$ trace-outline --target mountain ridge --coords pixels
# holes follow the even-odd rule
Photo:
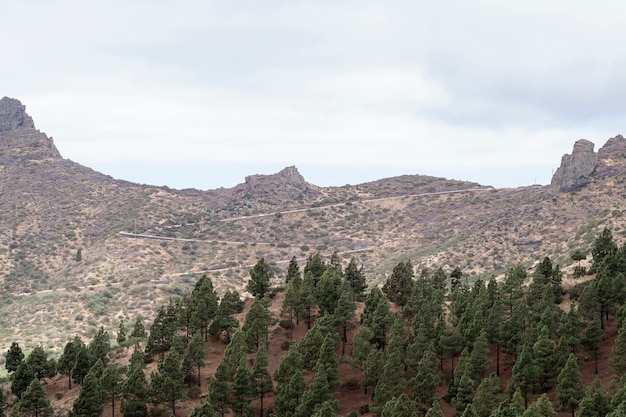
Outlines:
[[[149,320],[162,302],[187,290],[201,273],[210,275],[219,292],[234,288],[243,293],[249,269],[262,256],[271,263],[279,286],[289,258],[303,259],[318,252],[327,257],[337,251],[345,263],[353,256],[364,269],[371,286],[382,282],[398,262],[410,259],[417,270],[442,267],[448,272],[458,265],[469,279],[496,274],[520,262],[533,262],[549,254],[568,271],[572,249],[587,250],[601,227],[612,227],[618,241],[626,236],[626,223],[621,213],[626,200],[624,139],[617,135],[598,150],[597,161],[583,186],[565,192],[555,185],[499,189],[465,181],[417,175],[391,177],[357,185],[323,188],[307,182],[294,166],[270,175],[251,175],[235,187],[210,190],[177,190],[118,180],[61,157],[51,138],[38,131],[20,102],[0,100],[0,104],[0,173],[0,228],[6,232],[0,235],[0,285],[4,290],[0,319],[0,341],[17,340],[31,346],[40,343],[55,349],[64,344],[67,335],[80,334],[89,337],[100,326],[113,330],[120,319],[131,322],[139,315]],[[130,238],[119,232],[173,239]],[[48,333],[48,329],[66,328],[67,334]]]

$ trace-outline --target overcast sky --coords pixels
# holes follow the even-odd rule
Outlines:
[[[401,174],[423,174],[474,181],[499,187],[549,183],[553,171],[578,138],[587,138],[601,148],[608,138],[624,132],[626,121],[626,4],[618,1],[407,1],[329,0],[307,1],[163,1],[111,0],[105,1],[0,1],[0,95],[19,99],[42,131],[53,137],[62,156],[115,177],[148,184],[206,189],[234,186],[250,174],[269,174],[295,164],[307,181],[323,186],[353,184]]]

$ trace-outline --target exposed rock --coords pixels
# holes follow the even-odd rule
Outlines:
[[[19,101],[15,99],[5,97],[0,100],[0,164],[6,165],[17,159],[36,160],[51,158],[62,158],[54,144],[52,138],[48,138],[46,135],[35,128],[33,120],[25,111],[25,106]]]
[[[551,181],[551,186],[555,187],[562,192],[567,192],[576,190],[588,184],[594,170],[598,164],[599,159],[598,154],[594,152],[594,144],[586,139],[580,139],[574,145],[573,151],[571,155],[566,154],[562,156],[561,164],[555,173]]]
[[[621,134],[608,140],[604,146],[599,149],[598,153],[599,161],[593,173],[594,176],[603,177],[612,177],[626,173],[626,140]]]
[[[297,199],[305,197],[310,198],[314,198],[320,195],[320,190],[315,186],[305,181],[304,177],[300,174],[295,166],[285,168],[276,174],[266,175],[253,175],[245,177],[245,183],[241,184],[233,188],[233,194],[239,198],[245,198],[266,199],[270,201],[276,201],[276,199]]]
[[[0,133],[17,129],[35,130],[33,119],[25,112],[25,106],[18,100],[7,97],[0,99]]]

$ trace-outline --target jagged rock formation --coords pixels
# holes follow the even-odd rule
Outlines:
[[[573,151],[571,155],[566,154],[562,156],[561,164],[555,173],[551,181],[551,186],[555,187],[562,192],[567,192],[576,190],[588,184],[592,175],[598,163],[599,158],[597,153],[594,152],[594,144],[586,139],[580,139],[574,145]]]
[[[244,198],[266,198],[270,197],[289,198],[289,199],[306,197],[309,198],[315,198],[321,194],[317,187],[305,181],[304,177],[300,174],[295,166],[285,168],[276,174],[266,175],[253,175],[245,177],[245,183],[236,186],[233,190],[234,195]]]
[[[5,97],[0,100],[0,164],[6,165],[15,160],[37,160],[49,158],[61,158],[60,153],[54,145],[53,140],[35,128],[33,120],[25,111],[25,106],[19,101],[15,99]]]
[[[609,139],[603,147],[599,149],[598,153],[599,161],[593,173],[593,176],[604,177],[612,177],[626,173],[626,140],[622,135],[618,135],[610,139]]]

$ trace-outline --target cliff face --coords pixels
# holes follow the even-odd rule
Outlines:
[[[599,149],[598,153],[599,161],[593,173],[594,176],[605,177],[612,177],[626,173],[626,139],[621,135],[609,139],[603,147]]]
[[[594,151],[594,144],[588,140],[580,139],[574,145],[573,151],[571,155],[567,154],[563,155],[560,166],[555,173],[551,181],[551,186],[555,187],[562,192],[567,192],[576,190],[588,184],[593,173],[598,163],[598,155]]]
[[[35,128],[33,120],[25,111],[25,106],[15,99],[5,97],[0,100],[0,164],[5,165],[9,164],[16,160],[36,160],[52,158],[61,158],[60,153],[54,145],[53,140]]]

